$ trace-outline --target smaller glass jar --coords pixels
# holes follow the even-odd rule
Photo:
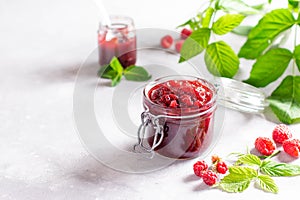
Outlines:
[[[143,91],[143,104],[145,111],[141,114],[142,122],[138,132],[139,141],[138,145],[148,152],[156,152],[164,156],[177,159],[193,158],[199,156],[200,151],[208,145],[202,145],[208,134],[213,134],[214,120],[214,115],[216,108],[217,91],[214,85],[203,79],[191,76],[168,76],[156,80],[146,85]]]
[[[123,16],[110,16],[110,20],[111,24],[109,25],[104,24],[100,23],[98,34],[99,63],[102,66],[110,63],[111,59],[115,56],[117,57],[124,68],[125,68],[136,63],[136,36],[133,19],[129,17]]]

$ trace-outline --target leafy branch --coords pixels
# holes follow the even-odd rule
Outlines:
[[[252,181],[259,188],[267,192],[277,193],[279,189],[272,177],[282,177],[295,176],[300,175],[300,166],[291,164],[283,163],[279,163],[271,160],[272,155],[263,160],[261,160],[258,156],[248,153],[250,154],[239,154],[238,158],[234,165],[229,168],[229,174],[222,178],[219,183],[214,186],[228,192],[241,192],[245,190],[249,187]]]
[[[189,20],[180,26],[188,26],[194,31],[184,43],[181,52],[181,56],[179,62],[183,62],[205,51],[204,60],[208,70],[212,75],[233,78],[239,69],[240,58],[251,59],[255,60],[249,77],[245,82],[256,87],[265,87],[277,80],[285,73],[289,66],[292,66],[292,74],[285,77],[279,85],[267,99],[272,110],[280,121],[288,124],[300,122],[300,76],[296,75],[300,70],[300,46],[297,42],[297,35],[299,35],[300,18],[300,14],[299,10],[300,4],[299,0],[288,0],[288,8],[275,9],[263,15],[257,24],[253,27],[240,26],[241,22],[249,15],[261,13],[265,5],[263,4],[252,6],[246,4],[240,0],[210,0],[210,4],[201,12],[195,17]],[[247,39],[236,55],[229,44],[224,41],[220,41],[210,42],[211,34],[222,35],[233,32],[243,35],[247,35]],[[288,31],[294,30],[294,49],[289,49],[282,47],[282,44],[274,45],[274,42]],[[216,19],[217,13],[222,15]],[[273,3],[269,0],[268,3]]]

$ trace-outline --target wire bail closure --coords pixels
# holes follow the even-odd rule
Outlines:
[[[150,158],[154,157],[154,149],[161,144],[162,141],[164,136],[163,126],[161,125],[160,124],[160,118],[165,117],[161,115],[155,116],[150,113],[148,107],[141,115],[141,125],[140,125],[137,133],[138,139],[138,143],[134,145],[134,151],[138,153],[143,153],[143,151],[147,153],[151,154]],[[145,137],[146,129],[149,124],[153,124],[152,125],[155,130],[154,137],[152,145],[149,145],[145,144]],[[143,150],[139,151],[138,148],[141,150]]]

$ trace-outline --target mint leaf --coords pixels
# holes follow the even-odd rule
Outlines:
[[[246,15],[258,14],[260,8],[261,10],[261,6],[251,6],[245,3],[241,0],[221,0],[219,5],[224,11],[231,12],[236,12],[241,14]],[[259,9],[257,9],[258,7]]]
[[[213,75],[227,77],[232,78],[237,72],[239,68],[239,59],[229,45],[227,44],[223,41],[217,41],[219,42],[215,42],[208,45],[205,54],[205,62],[208,69]]]
[[[144,68],[139,66],[134,66],[134,65],[129,67],[124,70],[124,76],[127,80],[136,81],[146,81],[150,79],[151,77],[148,73]]]
[[[288,66],[289,63],[293,56],[293,55],[289,50],[281,48],[275,48],[268,51],[263,55],[257,59],[251,70],[249,79],[245,81],[243,81],[247,83],[257,87],[264,87],[270,83],[278,79],[284,72]]]
[[[249,59],[255,59],[259,57],[262,53],[273,41],[279,34],[293,26],[296,22],[291,12],[287,9],[276,9],[265,15],[259,22],[251,31],[248,36],[248,38],[244,45],[242,46],[238,55],[239,57],[243,57]]]
[[[111,85],[113,87],[117,85],[121,80],[123,72],[123,68],[121,64],[118,59],[119,58],[113,57],[109,65],[106,65],[100,68],[100,69],[98,72],[98,76],[99,76],[103,78],[107,78],[112,80]]]
[[[118,84],[120,83],[122,77],[122,73],[120,76],[120,74],[116,74],[118,75],[113,78],[112,79],[111,86],[114,87]]]
[[[300,122],[300,89],[299,91],[300,85],[300,76],[287,76],[275,90],[268,99],[271,108],[281,122],[289,124]]]
[[[111,79],[113,79],[116,75],[117,77],[117,72],[113,70],[110,66],[111,65],[106,65],[102,66],[98,72],[98,74],[97,75],[102,78]]]
[[[258,184],[262,190],[263,189],[265,191],[275,193],[277,193],[279,189],[278,188],[278,187],[274,181],[270,176],[266,175],[260,175],[256,178],[258,178]]]
[[[210,36],[210,29],[206,28],[202,28],[197,30],[196,30],[187,38],[183,44],[182,48],[180,52],[181,56],[179,62],[182,62],[187,60],[199,54],[207,47]]]
[[[113,57],[109,64],[111,68],[119,74],[122,74],[123,70],[122,64],[120,63],[117,57]]]
[[[213,23],[212,28],[213,32],[219,35],[222,35],[227,33],[231,31],[241,23],[245,17],[244,15],[238,14],[228,14],[221,16],[217,21]]]
[[[299,45],[295,47],[294,52],[295,61],[299,71],[300,73],[300,45]],[[299,15],[300,17],[300,14]]]
[[[239,163],[245,164],[246,165],[255,166],[259,166],[261,165],[261,161],[259,157],[255,155],[251,154],[246,154],[241,156],[240,156],[236,162]]]
[[[251,182],[258,174],[257,173],[254,169],[248,167],[238,166],[231,166],[233,167],[229,167],[229,174],[224,177],[216,186],[219,187],[225,191],[230,192],[241,192],[247,189],[249,186]]]
[[[252,29],[254,27],[250,26],[239,26],[235,28],[232,30],[232,33],[234,33],[238,35],[247,36],[248,36],[248,35]]]
[[[293,176],[300,175],[300,166],[296,165],[289,164],[285,163],[278,163],[274,161],[269,160],[264,160],[260,169],[262,172],[270,176],[276,176],[274,177],[283,176]]]

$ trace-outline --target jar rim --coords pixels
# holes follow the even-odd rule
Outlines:
[[[216,108],[217,92],[217,88],[211,83],[205,79],[198,77],[190,75],[171,75],[162,77],[150,82],[145,86],[143,90],[143,94],[144,98],[150,106],[154,106],[159,109],[162,109],[163,111],[168,113],[168,116],[173,116],[173,113],[176,117],[176,113],[180,113],[184,115],[181,116],[198,116],[206,114],[211,112]],[[171,80],[195,80],[199,81],[206,86],[212,91],[212,98],[206,103],[202,106],[198,108],[168,108],[153,102],[149,97],[148,93],[150,89],[159,84],[166,82]],[[184,112],[179,112],[182,111]]]
[[[108,29],[118,29],[122,29],[130,27],[134,27],[134,22],[133,18],[130,17],[125,15],[109,15],[109,20],[110,18],[111,24],[109,25],[105,24],[101,24],[101,21],[100,23],[100,27],[104,27]],[[124,26],[120,28],[116,27],[118,28],[115,27],[116,23],[118,25],[122,25]]]

